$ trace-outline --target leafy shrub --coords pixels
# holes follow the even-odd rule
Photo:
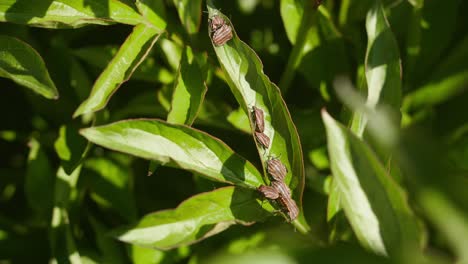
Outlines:
[[[358,1],[252,0],[225,1],[101,0],[1,0],[0,9],[0,53],[1,107],[0,255],[1,262],[115,263],[236,262],[278,261],[287,263],[302,262],[459,262],[468,262],[468,194],[468,164],[467,101],[468,67],[467,3],[459,0]],[[217,38],[221,29],[228,35],[222,41]]]

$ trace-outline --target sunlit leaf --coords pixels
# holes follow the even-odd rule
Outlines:
[[[135,226],[121,230],[115,232],[115,236],[122,241],[142,246],[162,249],[166,249],[176,247],[193,243],[211,236],[223,231],[233,224],[243,224],[247,225],[255,221],[263,220],[266,216],[268,212],[262,208],[259,201],[256,198],[258,194],[254,191],[235,187],[225,187],[209,192],[200,194],[192,197],[181,204],[175,209],[162,211],[147,215],[142,219]]]
[[[191,48],[187,46],[182,56],[179,70],[176,81],[172,98],[171,108],[168,115],[167,120],[170,123],[191,125],[197,116],[204,99],[207,88],[204,82],[204,77],[205,75],[201,69],[200,60],[207,60],[199,54],[193,52]]]
[[[33,6],[29,0],[3,0],[0,4],[0,21],[10,22],[48,28],[61,28],[78,27],[90,24],[108,25],[114,23],[121,23],[135,25],[144,22],[144,18],[128,6],[117,0],[101,1],[73,0],[35,0]]]
[[[297,131],[293,123],[287,107],[278,88],[263,72],[263,65],[254,51],[237,37],[233,29],[233,38],[225,44],[221,46],[217,46],[213,45],[218,59],[226,75],[230,88],[243,110],[248,113],[252,129],[255,127],[253,118],[251,114],[252,107],[255,106],[264,112],[264,118],[265,128],[263,133],[271,139],[270,147],[265,149],[257,141],[257,147],[264,167],[269,157],[278,157],[288,170],[285,180],[292,190],[292,197],[302,209],[302,194],[304,186],[304,169],[302,152]],[[307,232],[308,226],[300,209],[301,213],[297,221],[294,222],[297,228],[302,232]],[[223,16],[220,12],[208,4],[208,9],[210,17],[215,15]],[[224,15],[223,18],[231,27],[233,26]]]
[[[166,12],[163,0],[136,0],[135,4],[142,15],[157,28],[161,30],[165,29],[167,24],[165,20],[166,20]]]
[[[159,31],[141,24],[135,27],[133,31],[119,50],[110,63],[98,78],[94,85],[90,95],[78,108],[74,113],[74,117],[84,114],[95,112],[104,108],[112,95],[120,86],[123,82],[127,81],[145,58],[160,35],[157,35]]]
[[[219,140],[209,135],[197,130],[181,125],[170,124],[160,120],[140,119],[119,122],[104,126],[88,128],[81,131],[82,135],[95,144],[143,158],[160,162],[164,165],[188,170],[199,173],[216,181],[226,182],[251,188],[255,188],[263,184],[263,180],[260,174],[252,164],[235,153],[227,146]]]
[[[31,89],[35,92],[49,99],[58,99],[58,92],[53,82],[50,77],[45,64],[40,55],[30,46],[26,43],[18,39],[12,37],[0,35],[0,77],[4,77],[12,80],[20,85],[24,86]]]
[[[401,67],[398,46],[392,32],[386,19],[384,11],[379,0],[369,12],[366,21],[366,27],[368,38],[368,44],[366,58],[367,99],[366,104],[368,108],[375,108],[380,105],[385,105],[393,110],[394,112],[399,114],[401,102]],[[351,125],[351,130],[355,132],[358,136],[362,137],[366,129],[367,123],[367,117],[361,112],[356,112],[353,117]]]
[[[201,12],[202,6],[202,0],[173,0],[175,6],[179,15],[180,20],[185,27],[188,33],[191,34],[198,32],[200,26],[202,11]]]
[[[420,231],[416,220],[406,201],[406,196],[402,190],[389,175],[375,154],[369,147],[346,128],[333,119],[327,112],[323,111],[322,116],[327,132],[328,145],[332,172],[340,193],[340,202],[355,233],[362,245],[379,254],[393,256],[401,247],[418,248],[420,244]]]

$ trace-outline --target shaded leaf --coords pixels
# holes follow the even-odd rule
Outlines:
[[[442,63],[439,64],[435,72],[426,84],[414,91],[406,95],[403,102],[403,111],[412,112],[424,107],[431,106],[442,103],[449,99],[466,91],[468,80],[468,37],[465,37],[453,50]]]
[[[247,225],[255,221],[265,219],[267,211],[262,208],[259,201],[256,198],[258,194],[253,191],[241,188],[233,187],[225,187],[209,192],[197,195],[190,198],[181,204],[175,209],[162,211],[147,215],[135,226],[115,232],[115,236],[122,241],[142,246],[163,249],[167,249],[193,243],[211,236],[223,231],[233,224],[242,224]]]
[[[0,77],[4,77],[12,80],[20,85],[24,86],[31,89],[35,92],[49,99],[58,99],[58,92],[53,82],[50,77],[45,64],[40,55],[30,46],[26,43],[18,39],[12,37],[0,35]]]
[[[128,222],[131,222],[135,220],[137,216],[137,211],[135,205],[134,197],[130,188],[131,176],[131,171],[128,167],[118,163],[116,161],[104,158],[89,158],[84,164],[84,168],[91,172],[89,176],[91,195],[99,204],[105,207],[111,208],[119,213],[120,216]]]
[[[189,34],[197,33],[199,29],[201,20],[202,10],[202,0],[173,0],[174,4],[175,5],[180,19],[182,23],[186,29]]]
[[[72,173],[81,162],[85,156],[90,144],[79,135],[77,126],[71,125],[66,126],[64,125],[60,127],[59,136],[55,142],[54,146],[55,150],[62,162],[62,166],[66,173]]]
[[[76,184],[81,171],[81,166],[79,166],[70,174],[66,174],[62,168],[59,168],[55,184],[54,199],[54,205],[51,222],[50,234],[50,240],[53,258],[59,263],[81,263],[80,256],[75,244],[71,230],[69,217],[67,211],[72,193],[76,191]]]
[[[160,120],[141,119],[118,122],[108,125],[80,130],[81,134],[95,144],[143,158],[157,161],[168,166],[184,169],[204,175],[212,180],[231,183],[250,188],[256,188],[264,183],[260,174],[252,164],[235,153],[227,146],[219,140],[205,133],[182,125],[170,124]]]
[[[269,157],[279,157],[281,161],[287,168],[289,173],[286,176],[285,181],[290,187],[292,191],[292,197],[297,203],[301,212],[299,218],[294,223],[297,228],[302,232],[307,232],[308,226],[304,218],[302,211],[302,194],[304,186],[304,169],[302,152],[297,131],[291,119],[289,112],[277,86],[271,82],[267,76],[263,73],[263,65],[253,50],[238,38],[233,29],[233,38],[225,44],[221,46],[213,46],[217,55],[219,61],[225,73],[231,90],[242,108],[246,113],[250,113],[254,105],[263,111],[265,119],[265,129],[263,133],[271,139],[271,143],[269,148],[263,149],[258,141],[257,146],[264,167]],[[210,17],[216,14],[222,16],[218,10],[214,9],[208,3],[208,9]],[[252,131],[254,128],[254,121],[251,114],[249,115]],[[224,20],[232,27],[232,25],[228,19],[223,16]]]
[[[128,80],[136,69],[148,54],[154,44],[159,39],[158,31],[141,24],[135,27],[133,31],[127,39],[122,45],[116,55],[96,81],[90,95],[78,108],[74,113],[74,117],[76,117],[83,114],[95,112],[104,108],[112,95],[120,86],[124,82]]]
[[[407,204],[406,197],[402,190],[387,173],[377,157],[367,145],[331,117],[323,110],[322,116],[327,132],[328,145],[332,172],[340,193],[340,202],[355,233],[362,245],[379,254],[388,254],[392,256],[403,247],[417,249],[420,244],[420,233],[416,220]]]
[[[35,0],[33,6],[29,0],[3,0],[0,4],[0,21],[10,22],[48,28],[71,28],[79,27],[90,24],[106,25],[114,23],[121,23],[135,25],[144,22],[144,19],[130,7],[117,0],[102,1],[70,0]]]
[[[182,56],[179,70],[176,81],[172,98],[171,108],[168,115],[167,120],[170,123],[192,125],[192,124],[196,118],[204,99],[207,89],[204,80],[204,75],[199,61],[206,61],[206,57],[202,57],[201,54],[194,54],[191,48],[187,46]]]
[[[102,256],[99,262],[102,263],[113,263],[117,264],[126,263],[126,259],[124,253],[125,252],[119,243],[114,239],[108,235],[109,229],[102,223],[97,219],[90,214],[89,220],[93,228],[95,233],[97,246],[100,250]]]
[[[30,151],[28,157],[28,162],[25,183],[25,194],[29,205],[44,218],[47,219],[50,215],[53,203],[53,193],[52,191],[54,179],[54,174],[52,170],[51,165],[46,154],[37,140],[31,139],[28,144],[30,148]]]

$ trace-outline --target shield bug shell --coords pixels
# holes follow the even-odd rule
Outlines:
[[[252,110],[254,116],[255,122],[255,130],[258,132],[264,132],[264,112],[260,109],[254,106],[253,107],[253,112]]]
[[[278,191],[274,188],[270,186],[267,186],[263,185],[259,187],[258,188],[257,190],[263,194],[266,198],[276,200],[274,199],[278,199],[279,195]]]
[[[282,205],[286,210],[290,219],[290,221],[293,221],[298,217],[299,213],[299,209],[297,205],[294,200],[289,197],[284,197],[280,196],[279,199],[279,200]]]
[[[276,158],[274,158],[267,161],[267,170],[268,172],[273,178],[274,179],[278,181],[283,181],[288,171],[284,164],[278,159]]]
[[[271,186],[272,187],[279,193],[279,195],[286,198],[290,198],[291,196],[291,192],[288,186],[282,181],[272,181]]]
[[[263,133],[255,131],[255,136],[259,143],[265,148],[269,148],[270,144],[270,138],[266,135]]]
[[[215,46],[221,46],[223,45],[233,37],[232,32],[232,28],[227,24],[226,23],[224,19],[217,15],[214,15],[210,20],[210,29],[212,33],[212,40]]]

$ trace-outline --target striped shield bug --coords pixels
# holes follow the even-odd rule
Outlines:
[[[270,144],[270,138],[266,135],[263,133],[255,131],[255,136],[258,141],[265,149],[269,148]]]
[[[282,181],[272,181],[271,183],[271,187],[272,187],[278,192],[280,196],[288,198],[291,197],[291,192],[289,187]]]
[[[286,210],[290,219],[290,221],[293,221],[298,217],[299,213],[299,209],[297,205],[293,199],[289,197],[284,197],[280,195],[278,200]]]
[[[260,109],[255,106],[253,106],[253,114],[255,122],[255,130],[258,132],[264,132],[264,112]]]
[[[267,161],[267,170],[270,175],[277,181],[283,181],[288,171],[284,164],[277,158],[274,158]]]
[[[217,15],[214,15],[210,20],[210,30],[212,34],[212,40],[215,46],[221,46],[223,45],[233,37],[232,32],[232,28],[227,24],[226,23],[224,19]]]
[[[263,185],[257,188],[257,190],[263,194],[266,198],[276,200],[274,199],[278,199],[279,195],[278,191],[274,188],[270,186],[267,186]]]

